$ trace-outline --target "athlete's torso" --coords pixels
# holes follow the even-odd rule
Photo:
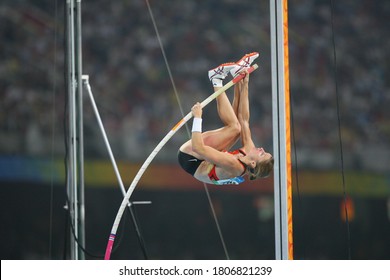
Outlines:
[[[237,184],[242,182],[244,178],[238,178],[245,173],[245,167],[243,163],[239,159],[240,157],[245,156],[245,152],[240,149],[232,151],[228,153],[237,158],[240,163],[242,167],[240,170],[235,170],[234,172],[230,172],[222,168],[207,161],[203,161],[199,166],[197,170],[194,175],[195,178],[203,182],[207,183],[220,185],[221,184]],[[234,179],[235,180],[226,180],[229,179]]]

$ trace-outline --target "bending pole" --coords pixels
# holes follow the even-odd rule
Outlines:
[[[116,233],[121,219],[126,206],[127,205],[134,190],[146,169],[157,154],[174,134],[190,119],[193,117],[192,112],[189,112],[186,116],[181,119],[168,133],[160,142],[148,157],[143,164],[133,180],[121,204],[114,222],[109,238],[106,249],[105,256],[104,260],[109,260],[111,255],[113,245],[116,237]],[[224,86],[204,100],[201,104],[203,108],[220,95],[245,77],[245,74],[241,74],[236,77]],[[258,68],[258,64],[255,64],[248,69],[248,73],[250,74]]]
[[[126,196],[126,191],[124,187],[123,181],[120,174],[111,148],[109,143],[108,138],[106,133],[96,104],[92,92],[91,87],[89,83],[89,75],[82,75],[82,79],[85,86],[88,92],[96,118],[104,140],[110,159],[114,169],[115,174],[121,190],[124,197]],[[132,206],[131,202],[127,202],[128,206],[133,222],[142,251],[144,255],[145,259],[148,259],[146,247],[143,241],[143,239],[137,222],[135,216]]]

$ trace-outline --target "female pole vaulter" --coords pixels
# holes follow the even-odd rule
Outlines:
[[[198,180],[207,183],[218,185],[240,184],[245,180],[244,177],[248,176],[250,180],[267,177],[272,170],[274,161],[272,155],[260,147],[256,147],[252,140],[249,124],[250,117],[248,92],[249,76],[246,70],[259,55],[257,52],[247,54],[235,63],[225,63],[209,71],[209,78],[213,85],[215,91],[221,88],[225,77],[230,73],[234,77],[245,72],[245,78],[238,82],[234,88],[234,99],[231,105],[225,91],[217,97],[217,108],[219,116],[224,125],[223,127],[214,130],[202,132],[202,105],[198,102],[191,109],[194,116],[192,130],[192,137],[179,148],[178,155],[178,160],[182,168],[188,173]],[[241,138],[242,148],[232,151],[228,150]]]

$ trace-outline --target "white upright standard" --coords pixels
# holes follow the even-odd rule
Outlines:
[[[274,158],[275,162],[274,167],[274,196],[275,218],[275,258],[279,260],[293,259],[292,208],[291,169],[290,130],[290,103],[289,80],[288,36],[287,0],[270,0],[271,41],[272,71],[272,94],[273,140]]]

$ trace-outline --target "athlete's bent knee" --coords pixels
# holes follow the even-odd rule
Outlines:
[[[231,130],[234,135],[240,135],[241,131],[241,126],[239,122],[238,121],[236,122],[232,125],[230,127]]]

